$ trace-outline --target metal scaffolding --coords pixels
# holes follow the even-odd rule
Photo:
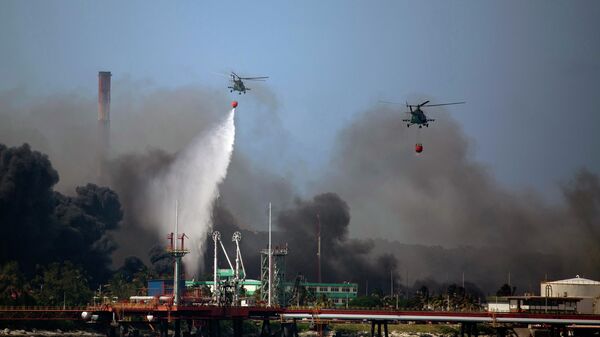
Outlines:
[[[284,288],[285,276],[286,270],[285,257],[288,253],[288,247],[276,247],[271,251],[272,261],[272,286],[271,303],[281,306],[286,305],[286,298]],[[261,284],[260,288],[261,300],[266,302],[268,300],[269,284],[269,249],[261,249]]]

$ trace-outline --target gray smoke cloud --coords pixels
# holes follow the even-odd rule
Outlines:
[[[97,155],[97,98],[87,93],[78,92],[64,93],[41,97],[32,97],[25,90],[15,89],[0,93],[0,141],[9,145],[19,145],[25,142],[47,154],[53,161],[62,178],[57,187],[60,191],[69,191],[83,181],[98,181],[99,167]],[[171,153],[175,153],[191,142],[194,137],[211,129],[224,118],[223,108],[228,105],[226,97],[215,90],[193,86],[188,86],[171,89],[154,88],[146,84],[125,80],[112,82],[110,160],[124,154],[139,153],[158,149]]]
[[[464,271],[472,281],[482,283],[487,290],[505,281],[507,272],[512,271],[522,289],[541,280],[546,274],[556,277],[572,277],[579,274],[597,277],[597,259],[599,251],[593,243],[599,226],[598,179],[596,175],[587,171],[580,172],[573,180],[563,185],[564,203],[557,205],[546,203],[541,196],[531,191],[513,191],[503,188],[493,177],[489,169],[471,158],[471,141],[464,135],[455,121],[442,114],[429,129],[407,128],[401,120],[405,116],[394,109],[378,108],[365,112],[340,133],[328,171],[314,191],[336,191],[351,207],[352,221],[350,228],[352,235],[388,238],[377,245],[376,252],[391,252],[399,258],[399,263],[405,271],[412,272],[412,279],[425,278],[442,279],[446,273],[454,280]],[[415,142],[423,142],[425,150],[420,156],[414,153]]]
[[[100,161],[98,157],[97,110],[97,99],[88,93],[74,92],[43,97],[32,97],[24,90],[18,89],[0,92],[0,141],[10,145],[19,145],[25,142],[49,156],[62,177],[55,189],[65,193],[73,193],[74,188],[86,182],[100,182],[108,184],[122,196],[125,213],[125,219],[116,238],[120,247],[115,254],[117,264],[130,254],[146,257],[149,249],[159,239],[153,230],[148,230],[148,225],[157,221],[148,215],[148,204],[143,204],[141,196],[150,180],[162,174],[174,156],[196,137],[205,134],[225,118],[228,104],[225,96],[215,90],[192,86],[169,89],[154,88],[145,83],[123,80],[113,82],[110,149],[111,155],[107,158],[109,171],[104,172],[107,176],[101,177]],[[142,244],[131,245],[131,240],[140,240]]]
[[[317,282],[317,214],[319,215],[321,230],[321,274],[323,282],[336,282],[347,281],[360,283],[361,288],[368,282],[370,289],[389,289],[391,270],[396,280],[400,279],[397,260],[392,254],[384,252],[375,252],[375,243],[371,240],[349,238],[348,226],[350,222],[350,208],[336,193],[323,193],[308,199],[296,198],[288,207],[276,211],[274,218],[273,247],[288,247],[289,253],[286,257],[286,279],[293,280],[299,273],[312,282]],[[234,231],[241,231],[242,235],[240,246],[244,259],[245,267],[250,278],[260,278],[260,250],[267,248],[268,236],[267,232],[248,229],[237,219],[224,202],[218,201],[213,210],[213,218],[214,228],[222,233],[222,240],[232,255],[234,251],[229,239]],[[205,255],[205,266],[212,266],[212,252]],[[219,251],[220,268],[227,268],[227,263]],[[205,245],[211,248],[215,246],[209,237]],[[204,276],[210,278],[210,268],[205,270]],[[266,210],[263,204],[262,210]]]
[[[248,112],[242,104],[237,118],[251,123],[246,129],[240,128],[241,138],[256,140],[253,144],[237,142],[227,176],[220,186],[220,195],[213,213],[213,221],[226,238],[236,229],[243,229],[242,249],[249,255],[246,260],[258,275],[258,250],[265,247],[267,218],[265,207],[270,200],[276,205],[275,224],[277,242],[290,244],[290,275],[300,271],[314,280],[315,268],[304,266],[313,258],[314,222],[311,214],[316,210],[338,214],[340,220],[332,221],[323,275],[333,281],[347,280],[366,281],[365,275],[345,274],[348,264],[358,264],[374,286],[378,281],[383,289],[391,268],[398,282],[411,285],[416,280],[458,281],[464,270],[467,280],[493,293],[510,271],[520,290],[536,289],[535,284],[545,277],[554,278],[571,277],[577,274],[598,278],[596,267],[600,262],[600,253],[594,244],[599,236],[600,190],[596,173],[583,170],[561,184],[564,199],[551,204],[534,191],[511,191],[496,181],[491,170],[473,159],[473,142],[464,135],[458,123],[442,112],[428,130],[407,129],[401,119],[405,117],[394,109],[378,107],[361,114],[339,133],[330,161],[321,176],[310,179],[319,182],[306,188],[294,182],[302,164],[286,158],[287,134],[276,118],[278,103],[270,92],[263,92],[259,102],[265,106]],[[140,198],[149,180],[164,173],[181,149],[195,137],[208,131],[222,120],[222,107],[227,106],[226,96],[204,88],[150,89],[136,83],[113,84],[112,156],[109,165],[110,185],[118,194],[124,210],[124,219],[115,238],[120,245],[114,256],[118,262],[132,254],[147,259],[150,248],[167,242],[157,232],[146,229],[153,220]],[[96,99],[75,93],[33,99],[20,89],[0,93],[0,141],[14,146],[26,141],[50,156],[62,179],[56,187],[62,191],[73,191],[72,187],[94,179],[98,172],[95,157]],[[414,153],[415,142],[423,142],[425,149],[419,156]],[[256,157],[256,146],[271,155]],[[281,156],[281,160],[271,165],[265,158]]]

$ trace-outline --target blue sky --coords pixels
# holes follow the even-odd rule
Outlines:
[[[327,161],[337,133],[363,111],[376,106],[379,99],[400,101],[427,98],[438,101],[467,100],[468,104],[448,109],[473,142],[472,156],[487,166],[502,183],[517,189],[534,188],[551,195],[557,193],[556,184],[569,178],[576,169],[585,166],[597,173],[600,166],[599,146],[600,104],[600,1],[475,1],[176,1],[4,1],[0,2],[0,42],[2,46],[0,61],[0,91],[20,87],[37,96],[70,91],[95,94],[97,70],[111,70],[114,80],[150,81],[155,87],[174,87],[197,84],[226,90],[226,79],[214,74],[231,70],[247,75],[267,75],[271,78],[264,85],[275,99],[282,128],[288,133],[287,157],[302,161],[307,167],[306,175],[317,171]],[[248,107],[239,118],[240,132],[251,117],[252,109],[261,105],[251,93],[239,100]],[[262,151],[258,148],[248,147],[248,151]]]

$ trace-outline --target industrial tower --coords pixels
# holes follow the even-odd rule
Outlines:
[[[180,295],[179,288],[179,280],[181,267],[180,266],[182,257],[190,251],[184,248],[184,240],[186,236],[185,233],[179,234],[178,231],[178,208],[176,200],[175,223],[175,233],[171,233],[166,237],[170,240],[170,244],[167,249],[167,253],[168,253],[175,259],[174,270],[173,293],[173,305],[176,306],[179,304],[179,299]],[[180,240],[181,244],[177,245]]]
[[[107,158],[110,153],[110,113],[111,91],[111,72],[107,71],[100,71],[98,74],[98,132],[97,149],[98,173],[99,179],[104,179],[105,175],[105,163]]]
[[[269,289],[269,279],[272,280],[271,291],[271,303],[280,305],[281,306],[286,305],[285,291],[284,286],[286,269],[285,258],[288,253],[288,247],[276,247],[271,251],[272,261],[272,273],[271,278],[269,278],[269,249],[261,249],[261,281],[260,292],[262,301],[268,301]]]

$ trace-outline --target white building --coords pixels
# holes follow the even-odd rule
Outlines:
[[[589,313],[600,314],[600,282],[583,278],[580,278],[578,274],[575,278],[555,281],[543,282],[540,285],[540,294],[544,297],[577,297],[582,299],[577,306],[578,312],[583,313]]]

